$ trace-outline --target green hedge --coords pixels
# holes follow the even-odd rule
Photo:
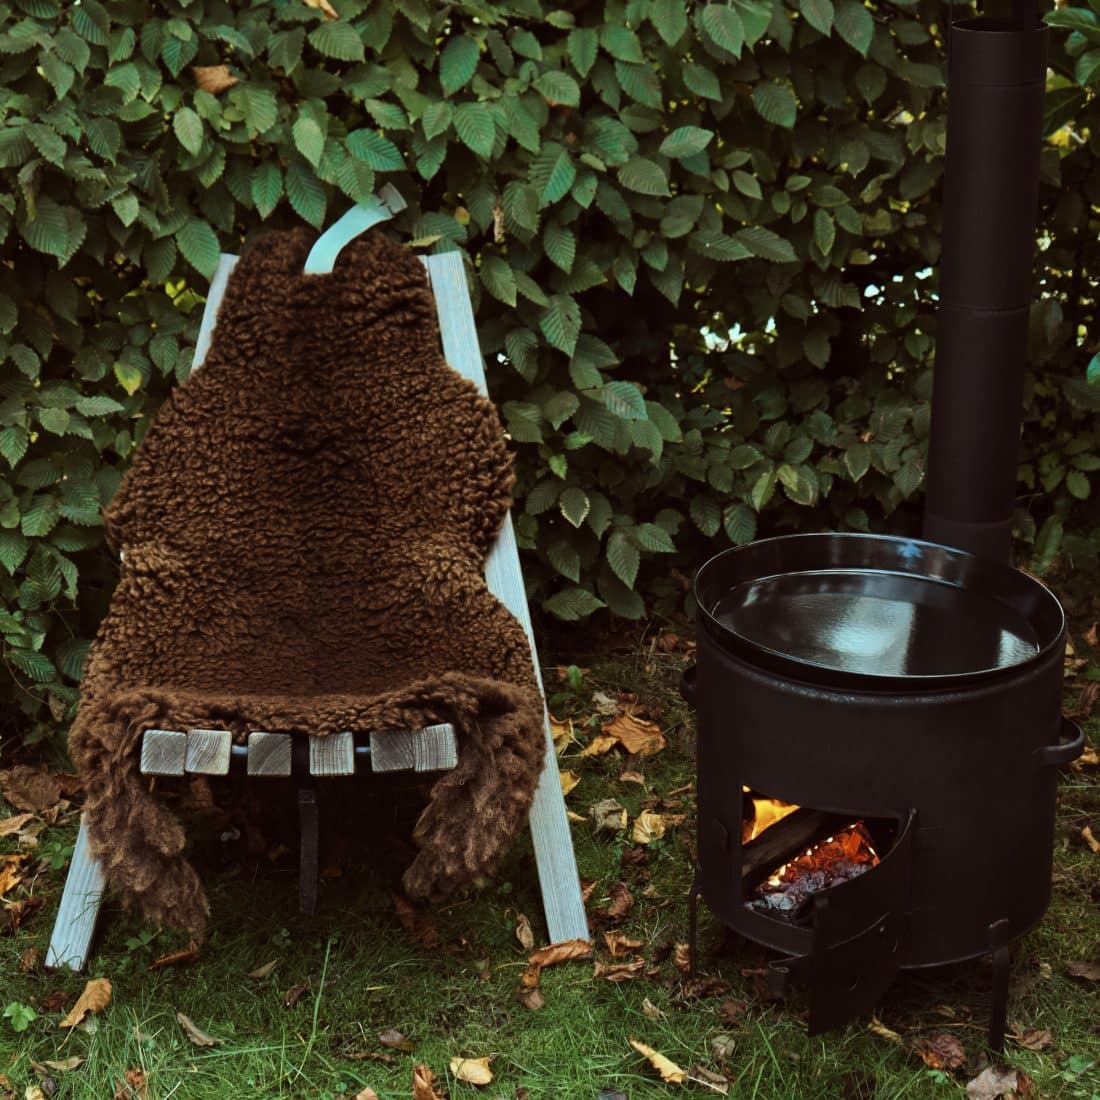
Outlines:
[[[603,606],[630,618],[683,605],[686,575],[708,550],[794,525],[884,528],[920,490],[926,437],[944,126],[942,0],[739,0],[726,4],[659,0],[432,4],[425,0],[274,0],[262,3],[22,0],[0,5],[0,350],[0,602],[7,734],[42,737],[73,705],[83,655],[114,583],[99,516],[158,402],[188,372],[202,299],[220,249],[237,249],[259,226],[322,225],[390,180],[411,202],[396,228],[421,248],[466,250],[491,383],[516,446],[519,476],[517,519],[533,600],[563,619],[580,618]],[[1059,547],[1086,555],[1088,539],[1061,544],[1062,524],[1086,530],[1090,474],[1100,463],[1087,345],[1095,341],[1100,195],[1096,12],[1062,7],[1057,41],[1043,202],[1043,299],[1036,308],[1035,358],[1045,369],[1030,391],[1020,531],[1048,565]]]

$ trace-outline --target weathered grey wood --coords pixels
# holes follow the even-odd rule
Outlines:
[[[373,772],[380,773],[403,771],[423,772],[453,769],[457,764],[457,749],[453,724],[446,723],[411,731],[372,731],[370,735],[371,767]]]
[[[310,771],[313,776],[322,777],[352,775],[355,771],[353,734],[349,732],[341,732],[319,737],[310,737],[309,747]]]
[[[247,775],[252,776],[275,777],[289,777],[292,771],[292,743],[290,734],[256,731],[249,734],[247,745]]]
[[[553,943],[582,937],[587,940],[589,933],[548,716],[544,719],[548,750],[529,817],[549,934]],[[428,257],[425,261],[435,298],[445,358],[455,370],[474,381],[483,394],[487,392],[483,365],[461,252],[456,251]],[[536,675],[542,688],[534,637],[511,519],[508,515],[486,565],[487,586],[517,618],[527,634]]]
[[[143,736],[140,766],[141,773],[149,775],[181,776],[184,775],[187,746],[187,734],[181,731],[158,730],[150,729],[145,732]]]
[[[230,731],[220,730],[193,729],[187,733],[186,770],[192,773],[214,775],[228,775],[230,765],[232,740]]]
[[[45,965],[48,969],[66,967],[80,972],[86,965],[105,887],[101,864],[91,856],[86,826],[82,818],[61,901],[47,952]]]

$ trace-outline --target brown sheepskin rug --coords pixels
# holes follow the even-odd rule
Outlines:
[[[426,274],[415,254],[376,231],[346,247],[331,275],[301,274],[314,234],[294,231],[267,235],[245,254],[230,279],[206,362],[161,407],[106,515],[109,542],[123,555],[120,581],[90,654],[69,746],[88,793],[85,811],[93,853],[103,862],[108,884],[149,919],[203,935],[209,907],[199,877],[184,855],[185,831],[139,770],[141,737],[146,729],[229,728],[239,744],[254,730],[287,732],[299,737],[454,723],[459,765],[436,781],[412,834],[417,853],[402,882],[410,897],[431,898],[463,887],[491,869],[525,819],[545,751],[542,710],[524,630],[485,587],[484,562],[511,502],[513,474],[493,405],[445,362]]]

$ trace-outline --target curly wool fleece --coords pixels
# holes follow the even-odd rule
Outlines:
[[[301,274],[313,235],[299,230],[268,235],[245,254],[230,279],[206,362],[161,407],[106,515],[109,540],[124,556],[118,588],[90,653],[70,746],[87,792],[85,814],[93,853],[102,861],[108,884],[149,919],[203,935],[209,907],[199,877],[184,855],[184,829],[140,773],[140,745],[145,729],[227,728],[241,744],[253,729],[309,736],[454,723],[459,765],[436,781],[412,835],[417,853],[402,882],[412,897],[438,896],[470,883],[491,869],[525,819],[545,751],[542,711],[525,631],[485,587],[484,562],[511,502],[512,468],[494,407],[442,359],[433,299],[416,255],[376,231],[345,248],[332,275]]]

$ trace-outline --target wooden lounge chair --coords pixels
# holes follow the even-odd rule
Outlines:
[[[311,913],[316,900],[317,802],[309,777],[349,776],[368,767],[373,772],[425,772],[452,769],[457,763],[454,729],[446,724],[425,729],[354,736],[351,732],[310,740],[307,777],[299,775],[299,819],[302,833],[300,908]],[[554,942],[589,936],[549,723],[546,719],[547,751],[529,817],[550,941]],[[257,731],[250,735],[247,746],[233,746],[229,730],[148,730],[142,741],[141,771],[149,775],[227,775],[235,763],[258,782],[270,777],[290,777],[293,770],[291,736]],[[103,870],[90,853],[86,829],[82,821],[47,954],[46,966],[84,969],[104,892]],[[435,299],[445,359],[452,367],[487,391],[462,255],[455,251],[423,258]],[[486,566],[486,585],[526,629],[537,676],[537,655],[511,518],[507,516]],[[306,264],[306,272],[329,272],[341,247],[365,228],[400,211],[406,204],[392,187],[385,187],[378,198],[353,210],[319,239]],[[195,367],[205,359],[221,298],[238,257],[224,253],[211,283],[195,352]]]

